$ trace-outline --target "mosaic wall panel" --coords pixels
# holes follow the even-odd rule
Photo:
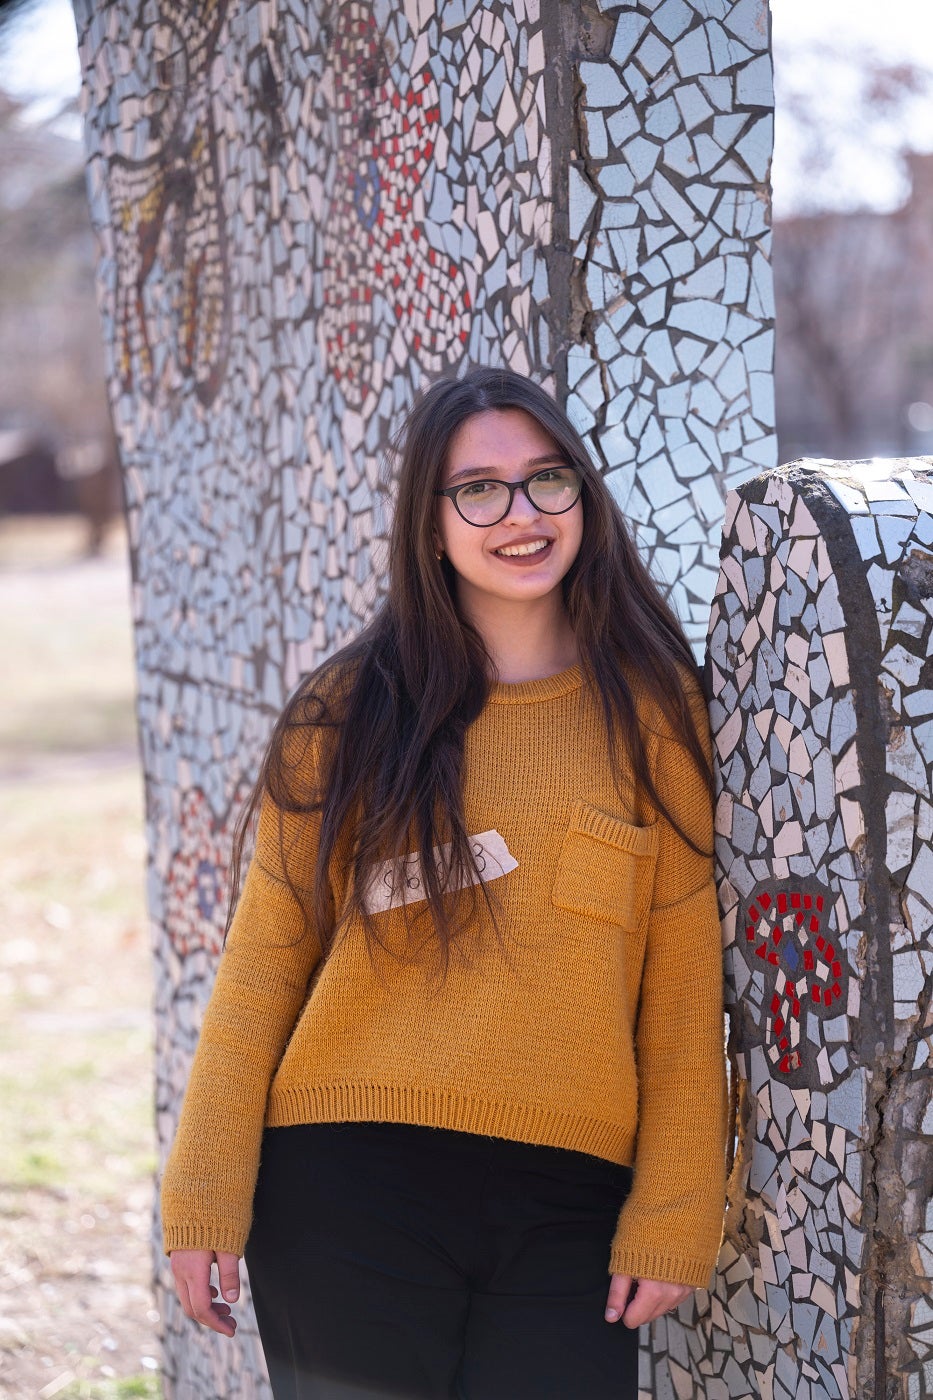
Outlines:
[[[572,316],[579,333],[568,354],[568,412],[587,437],[659,578],[671,584],[674,604],[701,656],[718,569],[723,493],[777,463],[773,394],[774,312],[770,264],[770,168],[773,132],[768,0],[643,0],[602,4],[601,9],[616,20],[607,53],[578,67],[583,96],[577,158],[570,167],[570,231],[574,260]]]
[[[770,436],[766,121],[771,96],[766,12],[760,0],[623,4],[401,0],[208,0],[196,7],[169,0],[74,0],[81,51],[91,210],[100,241],[99,296],[126,490],[150,857],[149,892],[155,962],[159,1141],[167,1150],[221,943],[231,829],[273,717],[300,675],[360,628],[379,595],[386,530],[385,448],[415,390],[437,373],[503,362],[550,383],[567,403],[631,511],[658,572],[684,586],[675,599],[699,643],[698,599],[712,595],[709,539],[724,484],[765,459]],[[265,1396],[256,1334],[245,1315],[234,1354],[218,1340],[194,1331],[176,1307],[154,1229],[168,1396]],[[673,473],[664,476],[657,433],[666,439]],[[657,157],[650,171],[632,121]],[[688,147],[705,161],[688,178]],[[760,457],[745,450],[757,422]],[[711,307],[724,307],[724,334]]]
[[[708,670],[718,774],[717,830],[732,1046],[738,1068],[738,1154],[731,1180],[726,1236],[712,1293],[655,1328],[656,1359],[644,1352],[644,1397],[765,1397],[769,1400],[919,1400],[933,1395],[933,1317],[928,1298],[931,1269],[931,1000],[933,959],[933,474],[926,460],[832,463],[803,461],[751,482],[728,497],[722,563],[710,627]]]

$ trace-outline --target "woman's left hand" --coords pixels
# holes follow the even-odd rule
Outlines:
[[[605,1314],[606,1321],[614,1322],[621,1318],[625,1325],[633,1329],[652,1321],[675,1308],[695,1290],[690,1286],[646,1279],[634,1279],[629,1276],[612,1274]]]

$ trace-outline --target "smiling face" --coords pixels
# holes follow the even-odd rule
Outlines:
[[[522,490],[517,490],[507,517],[492,526],[476,527],[461,518],[450,498],[438,497],[435,517],[437,542],[457,574],[458,599],[468,616],[483,610],[491,603],[537,603],[549,596],[562,605],[561,582],[575,560],[583,537],[583,500],[557,516],[539,511]],[[495,409],[478,413],[465,420],[451,438],[441,487],[447,487],[475,480],[523,481],[550,466],[568,465],[567,458],[552,437],[523,409]]]

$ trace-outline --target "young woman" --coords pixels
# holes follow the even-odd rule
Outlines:
[[[186,1314],[229,1337],[243,1251],[276,1400],[460,1397],[467,1400],[635,1400],[638,1329],[708,1283],[720,1243],[724,1201],[725,1102],[720,937],[713,878],[708,726],[694,665],[680,629],[640,561],[617,506],[567,418],[538,386],[508,371],[486,369],[433,385],[409,415],[391,541],[388,599],[367,631],[300,685],[275,728],[252,803],[259,811],[258,838],[217,974],[162,1192],[165,1245]]]

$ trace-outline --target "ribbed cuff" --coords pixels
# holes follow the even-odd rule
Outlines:
[[[249,1231],[219,1234],[216,1227],[180,1223],[169,1227],[163,1225],[163,1248],[166,1255],[177,1249],[198,1250],[207,1250],[233,1253],[239,1257],[243,1256]]]
[[[691,1260],[676,1257],[666,1253],[641,1251],[615,1247],[611,1250],[609,1272],[642,1279],[674,1283],[697,1288],[709,1288],[716,1262]]]

